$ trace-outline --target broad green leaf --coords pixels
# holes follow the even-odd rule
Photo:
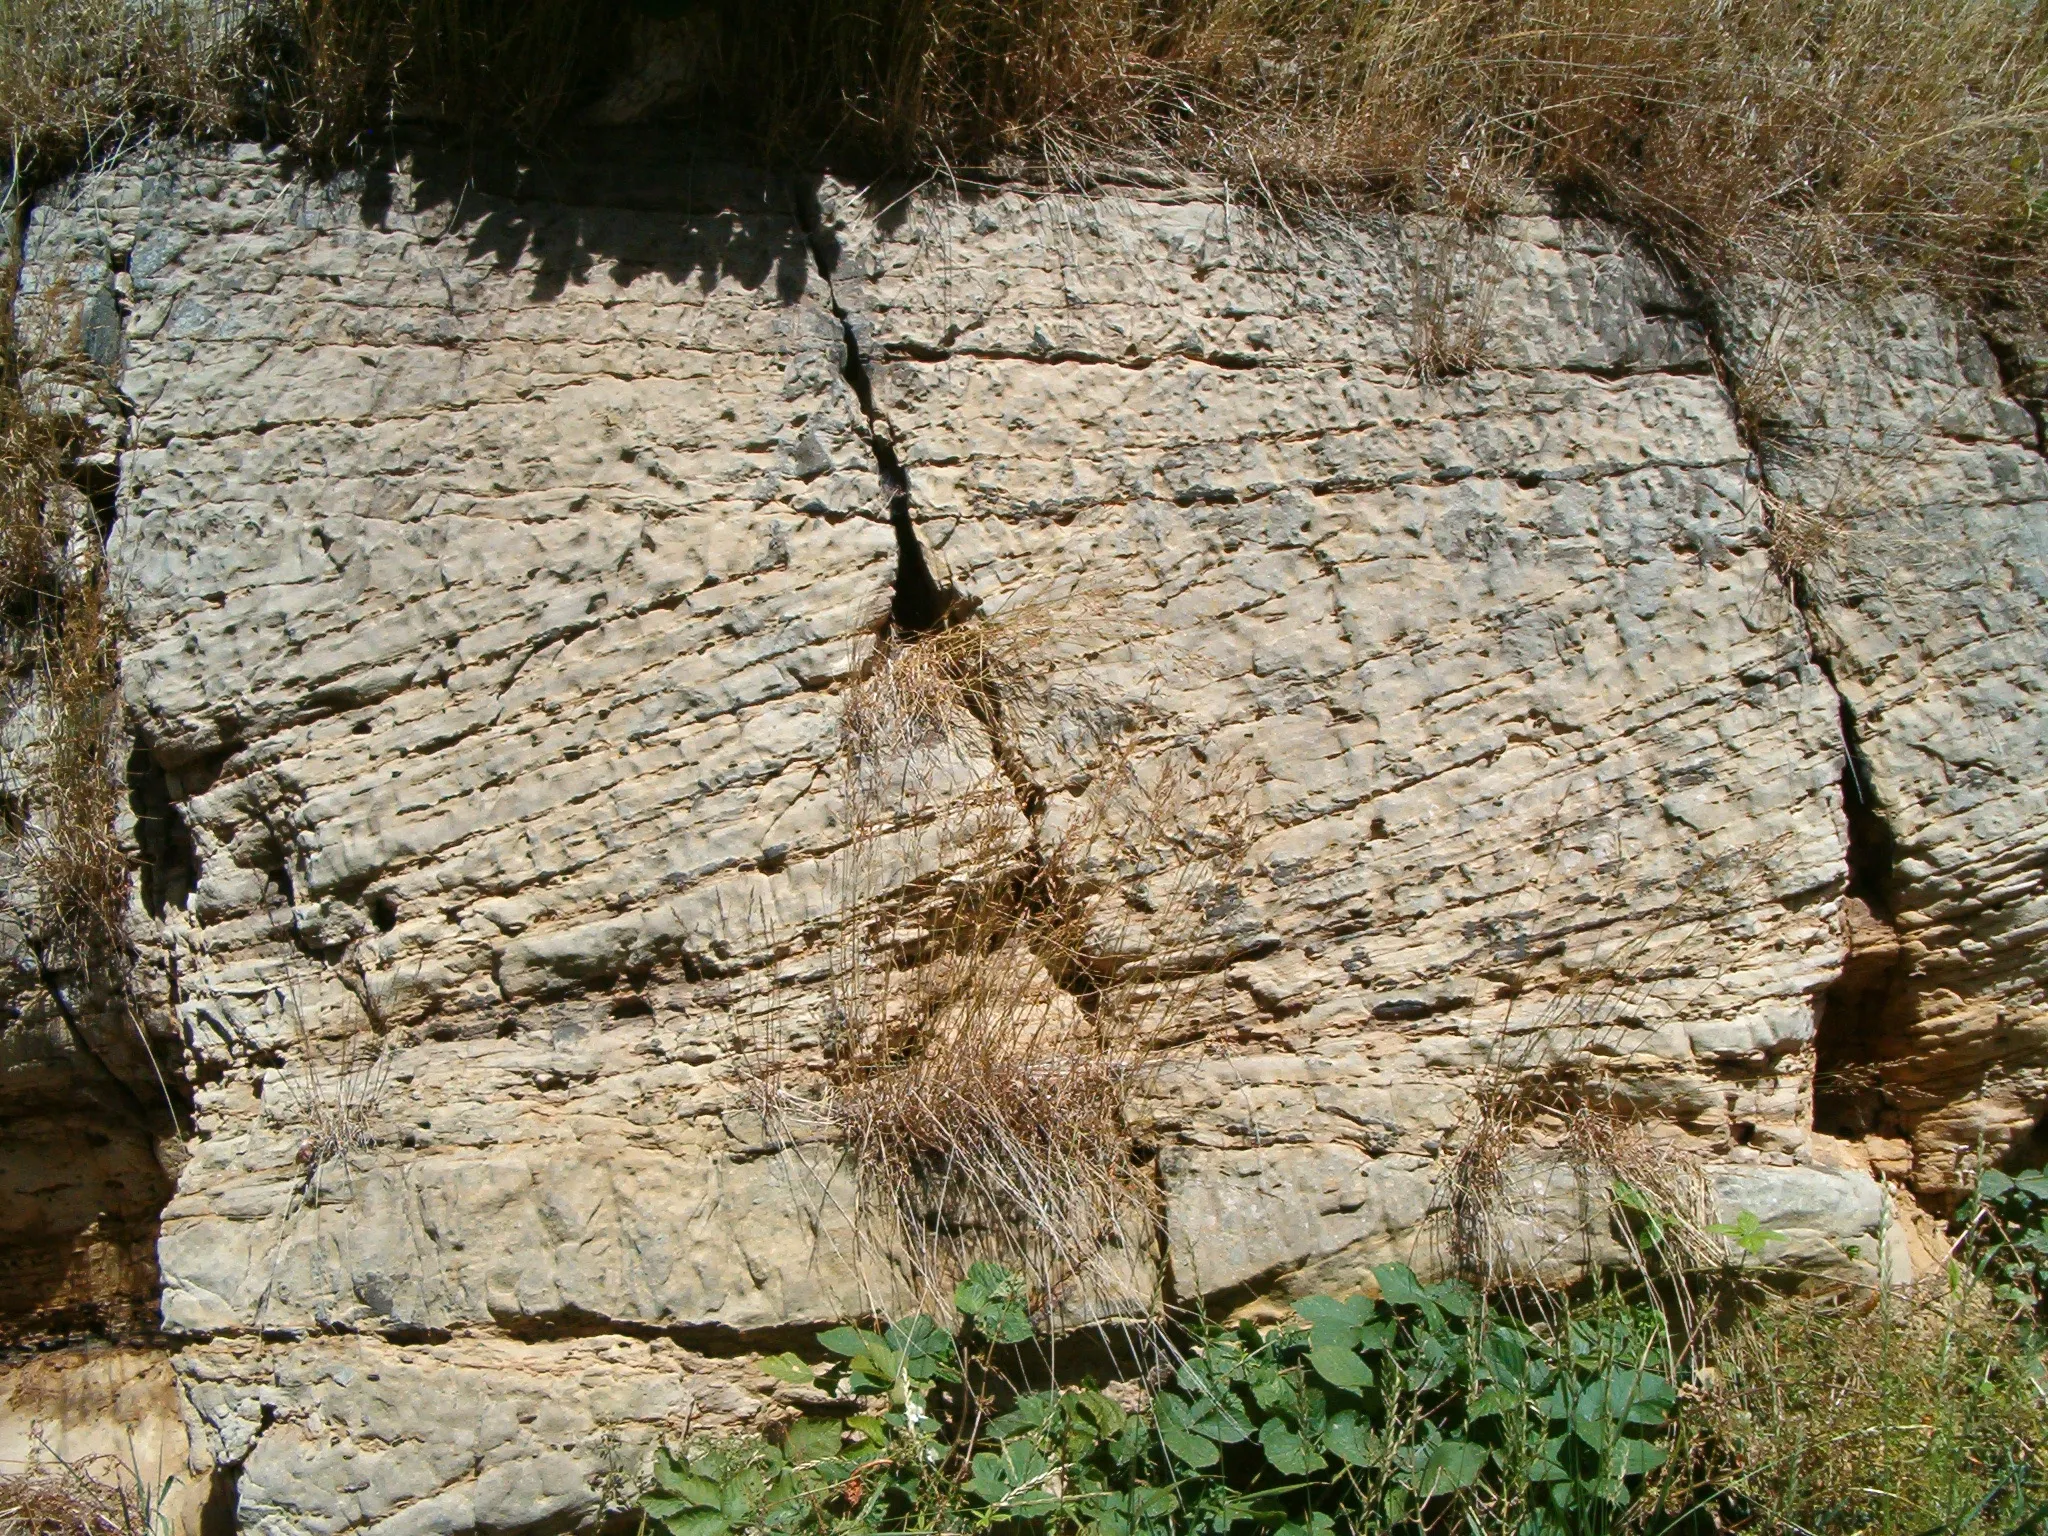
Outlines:
[[[1668,1458],[1666,1450],[1647,1441],[1629,1438],[1621,1441],[1611,1454],[1613,1471],[1623,1477],[1642,1475],[1662,1467]]]
[[[1371,1368],[1348,1348],[1319,1343],[1312,1346],[1308,1360],[1318,1376],[1331,1385],[1349,1390],[1359,1390],[1373,1385],[1375,1378]]]
[[[1204,1411],[1195,1422],[1195,1427],[1199,1433],[1212,1440],[1225,1444],[1239,1443],[1249,1439],[1253,1431],[1251,1421],[1232,1399],[1226,1398],[1221,1401],[1204,1405]]]
[[[797,1462],[813,1462],[839,1455],[843,1441],[843,1426],[837,1419],[803,1418],[790,1424],[787,1431],[784,1448],[790,1460]]]
[[[1252,1397],[1259,1408],[1272,1413],[1292,1411],[1300,1401],[1301,1381],[1297,1372],[1282,1372],[1268,1368],[1249,1372]]]
[[[1277,1471],[1287,1476],[1298,1477],[1320,1469],[1325,1465],[1325,1459],[1296,1432],[1275,1418],[1266,1420],[1260,1425],[1258,1438],[1266,1459]]]
[[[989,1432],[998,1439],[1005,1439],[1042,1428],[1058,1409],[1058,1394],[1051,1392],[1038,1392],[1019,1397],[1009,1412],[994,1419],[988,1426]]]
[[[725,1482],[721,1487],[721,1510],[729,1524],[742,1524],[755,1510],[765,1489],[765,1479],[755,1472],[743,1471]]]
[[[1228,1388],[1221,1388],[1212,1396],[1200,1398],[1192,1404],[1172,1393],[1161,1393],[1154,1399],[1154,1413],[1162,1425],[1223,1443],[1237,1443],[1248,1438],[1252,1432],[1250,1424],[1231,1396]]]
[[[1296,1303],[1293,1310],[1312,1325],[1327,1325],[1342,1329],[1356,1329],[1374,1320],[1377,1314],[1377,1306],[1369,1297],[1357,1296],[1341,1299],[1326,1295],[1313,1295]]]
[[[1603,1410],[1606,1416],[1618,1422],[1647,1425],[1662,1425],[1677,1402],[1676,1394],[1665,1379],[1653,1373],[1618,1367],[1608,1371],[1597,1384],[1603,1395]]]
[[[1373,1464],[1379,1448],[1371,1432],[1354,1411],[1346,1410],[1332,1417],[1323,1432],[1323,1444],[1333,1454],[1350,1465],[1362,1467]]]
[[[889,1326],[885,1339],[903,1372],[914,1382],[928,1382],[952,1375],[950,1368],[954,1355],[953,1339],[928,1316],[919,1314]]]
[[[1465,1410],[1465,1416],[1468,1422],[1494,1416],[1514,1418],[1528,1405],[1528,1398],[1518,1389],[1503,1385],[1489,1385],[1469,1398]]]
[[[1002,1266],[986,1261],[978,1261],[971,1266],[966,1277],[956,1288],[954,1297],[956,1305],[964,1315],[976,1316],[993,1302],[1021,1290],[1021,1281]]]
[[[848,1357],[858,1356],[883,1343],[878,1335],[844,1326],[840,1326],[818,1334],[817,1339],[820,1346],[836,1354]]]
[[[657,1482],[666,1491],[684,1500],[692,1507],[715,1509],[722,1507],[722,1491],[718,1483],[695,1473],[668,1467],[657,1472]]]
[[[1561,1436],[1544,1439],[1527,1468],[1527,1477],[1533,1482],[1552,1483],[1568,1480],[1572,1475],[1565,1463],[1568,1453],[1566,1438]]]
[[[1422,1497],[1432,1497],[1468,1487],[1477,1481],[1484,1471],[1488,1458],[1484,1447],[1463,1440],[1445,1439],[1430,1447],[1420,1466],[1415,1483],[1415,1491]]]
[[[1488,1369],[1495,1379],[1508,1384],[1520,1386],[1528,1383],[1531,1375],[1530,1338],[1519,1330],[1505,1325],[1495,1325],[1485,1335],[1481,1352]]]
[[[1462,1319],[1473,1317],[1478,1312],[1480,1300],[1476,1292],[1467,1285],[1455,1279],[1446,1279],[1428,1288],[1427,1295],[1448,1314]]]
[[[725,1536],[733,1527],[721,1511],[713,1509],[693,1509],[666,1519],[662,1522],[669,1536]]]
[[[1073,1395],[1073,1400],[1079,1410],[1092,1420],[1105,1436],[1114,1436],[1122,1432],[1128,1419],[1128,1414],[1119,1404],[1101,1392],[1087,1390]]]
[[[777,1355],[766,1357],[757,1362],[760,1369],[773,1378],[794,1384],[808,1386],[814,1383],[815,1374],[811,1366],[793,1352],[785,1352]]]
[[[1373,1273],[1380,1286],[1382,1299],[1392,1305],[1421,1305],[1429,1298],[1411,1268],[1402,1262],[1374,1266]]]
[[[1750,1257],[1761,1256],[1770,1242],[1782,1240],[1786,1234],[1764,1226],[1753,1212],[1745,1209],[1739,1212],[1734,1223],[1713,1223],[1706,1228],[1709,1232],[1729,1237]]]
[[[1004,1501],[1005,1511],[1019,1519],[1035,1519],[1051,1513],[1058,1508],[1059,1498],[1048,1486],[1050,1463],[1035,1447],[1019,1443],[1004,1446],[1002,1455],[1009,1464],[1013,1490]]]
[[[977,1454],[973,1459],[972,1489],[991,1505],[1013,1502],[1019,1498],[1019,1490],[1046,1476],[1051,1466],[1044,1455],[1028,1443],[1005,1444],[998,1452]]]
[[[1210,1440],[1184,1429],[1161,1422],[1158,1427],[1160,1439],[1170,1453],[1190,1468],[1199,1470],[1215,1465],[1220,1459],[1220,1452]]]

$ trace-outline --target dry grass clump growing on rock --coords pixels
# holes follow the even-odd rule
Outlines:
[[[49,416],[28,411],[17,388],[0,383],[0,609],[8,618],[10,639],[57,595],[54,557],[65,541],[64,461],[65,447],[59,424]]]
[[[858,1170],[870,1228],[918,1289],[941,1296],[974,1259],[995,1257],[1028,1275],[1044,1304],[1087,1310],[1141,1303],[1154,1226],[1150,1175],[1133,1147],[1126,1110],[1153,1054],[1173,1031],[1187,972],[1185,942],[1202,925],[1200,897],[1232,859],[1235,806],[1219,775],[1199,764],[1153,711],[1109,697],[1090,651],[1103,648],[1104,606],[1078,597],[1059,603],[1018,603],[917,640],[888,639],[848,691],[842,720],[843,781],[852,833],[840,867],[832,1000],[818,1084],[791,1096],[782,1075],[771,1113],[821,1120]]]
[[[1022,8],[978,0],[919,0],[859,8],[818,0],[712,26],[699,45],[706,93],[732,104],[762,78],[778,82],[764,106],[785,138],[805,139],[789,122],[810,113],[809,138],[863,139],[892,160],[1044,169],[1065,178],[1116,164],[1195,168],[1280,196],[1389,195],[1410,203],[1484,212],[1531,184],[1561,191],[1625,217],[1711,274],[1745,262],[1826,278],[1900,268],[1975,287],[1988,283],[2039,307],[2018,289],[2041,271],[2048,118],[2048,12],[2014,0],[1852,0],[1829,6],[1770,0],[1699,6],[1675,0],[1386,0],[1064,0]]]
[[[150,1488],[132,1459],[103,1454],[74,1461],[57,1455],[38,1437],[36,1454],[23,1472],[0,1477],[0,1532],[7,1536],[165,1536],[166,1523],[163,1505],[172,1483]]]
[[[270,95],[264,110],[273,127],[324,158],[346,155],[403,115],[472,125],[527,145],[538,143],[569,108],[588,98],[606,68],[626,56],[619,8],[577,0],[254,0],[246,8],[251,46],[238,62]]]
[[[222,127],[231,114],[231,83],[224,68],[224,46],[239,30],[241,7],[174,0],[0,0],[0,127],[10,151],[10,192],[18,196],[20,182],[99,152],[156,124],[174,129]]]
[[[40,916],[39,951],[64,950],[72,966],[92,971],[115,964],[122,942],[130,880],[128,862],[115,831],[123,790],[117,769],[121,731],[113,629],[103,588],[94,576],[78,579],[32,674],[40,730],[18,766],[26,767],[26,822],[18,834],[24,874]]]
[[[49,984],[57,976],[97,982],[111,980],[123,947],[130,868],[115,831],[122,793],[115,617],[106,594],[104,561],[89,502],[68,477],[79,431],[75,422],[33,410],[22,393],[21,364],[10,325],[0,338],[0,581],[0,785],[9,806],[0,841],[10,860],[6,913]]]

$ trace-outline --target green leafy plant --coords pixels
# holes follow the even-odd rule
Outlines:
[[[1966,1246],[1978,1270],[1990,1281],[1998,1297],[2038,1316],[2048,1311],[2048,1170],[2035,1169],[2012,1175],[1992,1169],[1981,1174],[1974,1196],[1958,1215],[1968,1235]]]
[[[1769,1243],[1782,1240],[1786,1234],[1764,1225],[1752,1211],[1741,1210],[1733,1222],[1712,1224],[1706,1229],[1711,1233],[1729,1238],[1750,1258],[1761,1257]]]
[[[1370,1529],[1429,1531],[1475,1520],[1512,1525],[1528,1536],[1607,1530],[1626,1515],[1666,1457],[1663,1443],[1678,1396],[1653,1317],[1609,1297],[1583,1316],[1538,1329],[1505,1315],[1456,1280],[1426,1284],[1402,1264],[1376,1269],[1379,1296],[1308,1297],[1279,1325],[1196,1326],[1184,1349],[1171,1347],[1147,1407],[1135,1412],[1095,1387],[1024,1382],[1005,1364],[1033,1334],[1023,1284],[999,1266],[980,1263],[955,1291],[963,1326],[956,1336],[921,1314],[877,1330],[845,1326],[818,1335],[831,1360],[818,1368],[788,1354],[761,1363],[768,1375],[826,1391],[836,1412],[809,1414],[770,1439],[706,1441],[664,1453],[643,1509],[668,1536],[720,1536],[739,1531],[953,1531],[1024,1527],[1114,1536],[1243,1530],[1298,1536]]]

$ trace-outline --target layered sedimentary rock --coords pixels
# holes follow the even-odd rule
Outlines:
[[[1130,1108],[1130,1133],[1155,1170],[1162,1251],[1138,1256],[1156,1297],[1221,1305],[1364,1283],[1373,1262],[1443,1263],[1460,1140],[1493,1084],[1548,1062],[1598,1077],[1603,1102],[1776,1234],[1776,1256],[1846,1272],[1871,1263],[1895,1223],[1868,1149],[1814,1131],[1817,1028],[1828,1066],[1868,1067],[1888,1098],[1861,1120],[1831,1108],[1820,1131],[1876,1137],[1876,1160],[1936,1200],[2039,1111],[2042,569],[2033,505],[2048,497],[2033,425],[1999,390],[1988,352],[1932,309],[1773,324],[1776,295],[1713,313],[1613,230],[1534,211],[1477,234],[1419,219],[1283,228],[1218,194],[866,191],[693,159],[686,147],[622,137],[543,170],[392,168],[315,182],[256,147],[152,151],[49,196],[29,220],[24,296],[112,306],[102,343],[126,406],[109,564],[125,616],[145,1023],[186,1045],[192,1111],[157,1249],[170,1350],[196,1467],[219,1470],[241,1523],[273,1530],[511,1530],[601,1519],[659,1435],[747,1419],[770,1403],[745,1360],[874,1295],[858,1174],[825,1141],[796,1146],[759,1112],[765,1041],[813,1065],[833,1009],[849,801],[840,714],[904,567],[892,500],[940,582],[1004,615],[1072,613],[1049,666],[1206,768],[1243,836],[1207,864],[1167,1040]],[[1912,425],[1907,489],[1866,503],[1884,550],[1841,577],[1771,569],[1774,514]],[[1574,1263],[1605,1228],[1608,1190],[1554,1146],[1520,1163],[1502,1226],[1516,1263]],[[1074,796],[1042,763],[1012,770],[1013,816],[1040,833]],[[1772,365],[1800,382],[1762,422],[1760,461],[1729,391]],[[1156,891],[1107,889],[1134,929],[1158,918]]]
[[[1968,1190],[1978,1165],[2004,1157],[2039,1161],[2048,1090],[2041,940],[2048,911],[2042,830],[2048,805],[2048,718],[2040,707],[2048,558],[2040,422],[2004,393],[1998,360],[1986,339],[1923,297],[1865,306],[1791,291],[1747,292],[1730,347],[1761,425],[1766,482],[1787,500],[1814,652],[1841,694],[1851,828],[1860,836],[1851,889],[1864,949],[1822,1016],[1821,1124],[1888,1148],[1898,1174],[1941,1209]]]

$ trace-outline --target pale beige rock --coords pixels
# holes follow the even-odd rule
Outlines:
[[[162,1313],[201,1458],[237,1477],[244,1529],[464,1532],[596,1526],[655,1438],[766,1412],[750,1354],[900,1294],[833,1147],[797,1137],[760,1092],[764,1043],[805,1072],[841,1025],[833,949],[862,816],[842,777],[841,702],[890,598],[897,554],[872,433],[901,460],[925,545],[998,632],[1035,630],[1044,710],[1025,751],[928,752],[909,802],[937,810],[998,785],[1003,859],[1086,826],[1085,704],[1131,743],[1133,784],[1211,830],[1081,837],[1087,964],[1151,978],[1165,1052],[1131,1106],[1134,1137],[1158,1158],[1167,1294],[1250,1302],[1367,1284],[1377,1262],[1445,1263],[1452,1152],[1504,1077],[1536,1069],[1592,1075],[1701,1180],[1719,1219],[1756,1214],[1792,1262],[1865,1277],[1893,1225],[1878,1180],[1812,1132],[1817,1001],[1877,939],[1849,907],[1840,702],[1807,632],[1823,616],[1865,756],[1881,770],[1903,850],[1901,943],[1928,977],[1981,941],[2031,977],[2029,807],[2044,755],[2025,707],[2041,655],[2019,510],[2040,470],[2007,403],[1932,341],[1842,366],[1843,409],[1959,416],[1936,468],[1984,560],[1943,570],[1939,604],[1796,609],[1773,574],[1755,466],[1686,295],[1624,240],[1589,222],[1517,217],[1478,237],[1421,219],[1282,232],[1205,191],[1080,197],[790,186],[622,138],[538,172],[445,172],[423,155],[374,182],[312,182],[252,146],[147,152],[49,198],[30,221],[24,292],[57,309],[111,292],[129,433],[109,554],[129,624],[123,687],[142,780],[172,811],[131,828],[153,862],[137,910],[162,1018],[187,1040],[197,1122],[161,1231]],[[1604,1186],[1545,1150],[1511,1210],[1517,1262],[1550,1269],[1613,1257]],[[878,890],[965,877],[940,841],[901,829],[859,846]],[[2003,1087],[1964,1093],[1915,1131],[1916,1180],[1963,1116],[2011,1117]],[[1979,796],[1962,737],[1994,741],[1998,782]],[[1444,313],[1415,312],[1438,269],[1457,279]],[[1070,1034],[1087,1010],[1045,993]]]
[[[160,1350],[92,1344],[14,1358],[0,1365],[0,1477],[61,1475],[60,1461],[128,1499],[131,1508],[148,1507],[154,1518],[151,1528],[171,1536],[197,1536],[208,1501],[213,1494],[212,1459],[205,1446],[193,1444],[171,1359]]]
[[[2048,920],[2048,716],[2042,708],[2042,643],[2048,631],[2048,478],[2037,421],[2003,392],[1991,347],[1929,299],[1907,296],[1873,308],[1761,288],[1740,296],[1736,362],[1764,407],[1763,461],[1771,485],[1789,504],[1779,520],[1806,534],[1802,576],[1813,643],[1839,689],[1856,749],[1857,783],[1873,814],[1868,840],[1889,874],[1864,894],[1897,929],[1896,973],[1885,972],[1887,937],[1870,935],[1877,979],[1859,978],[1824,1040],[1844,1068],[1879,1078],[1832,1129],[1912,1142],[1911,1186],[1942,1210],[1970,1186],[1980,1160],[2041,1157],[2040,1117],[2048,1110],[2048,966],[2040,941]]]

